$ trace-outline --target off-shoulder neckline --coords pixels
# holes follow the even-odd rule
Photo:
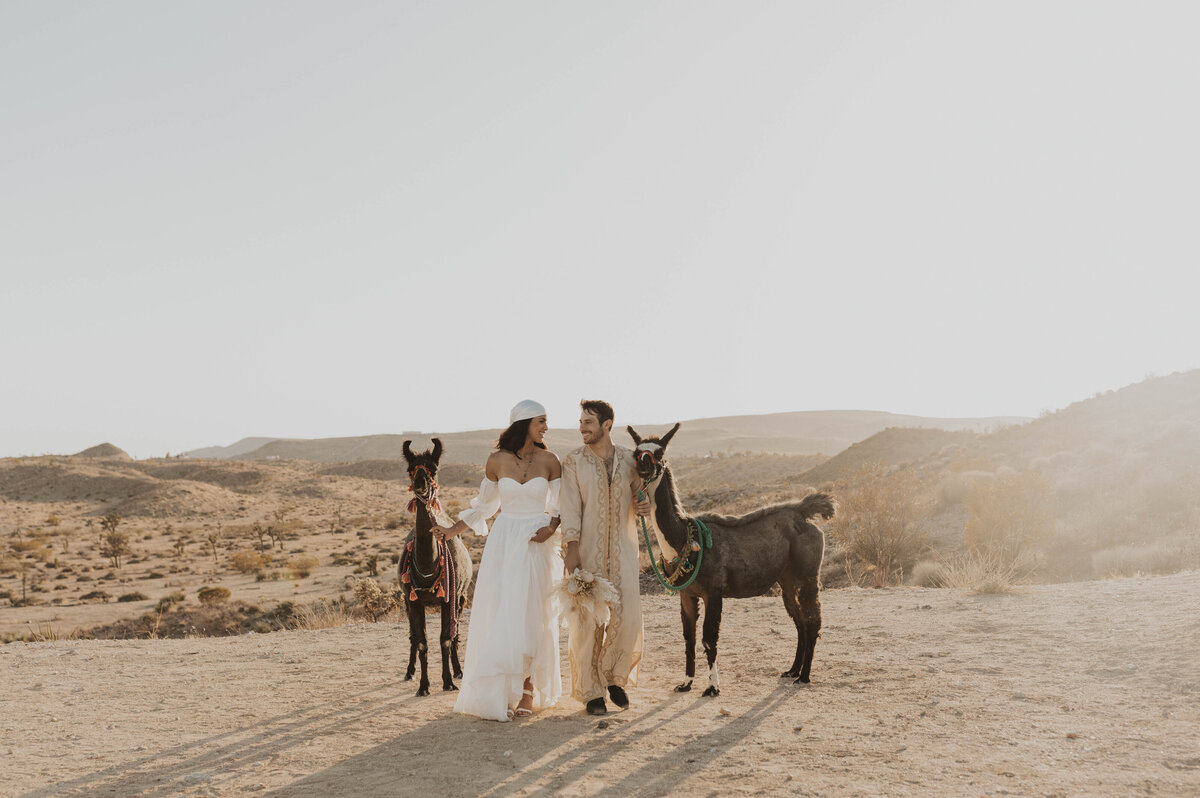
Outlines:
[[[553,481],[546,477],[539,475],[531,478],[523,483],[511,477],[505,476],[496,481],[496,484],[506,479],[511,481],[521,486],[526,485],[537,479],[541,479],[545,480],[549,483]]]

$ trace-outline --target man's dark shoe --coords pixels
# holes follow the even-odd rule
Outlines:
[[[603,697],[599,697],[587,702],[586,707],[588,714],[593,715],[604,715],[607,713],[607,709],[605,701]]]
[[[629,700],[625,691],[622,687],[615,685],[610,685],[607,689],[612,702],[618,707],[622,709],[629,707]]]

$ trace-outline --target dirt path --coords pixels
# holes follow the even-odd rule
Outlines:
[[[683,670],[676,604],[664,595],[645,598],[648,652],[632,708],[609,715],[606,729],[569,700],[529,721],[501,725],[452,715],[452,693],[415,699],[415,685],[398,679],[407,647],[405,627],[385,624],[229,638],[162,641],[70,641],[0,646],[0,795],[136,795],[668,795],[1052,795],[1200,795],[1200,572],[1165,577],[1030,587],[1008,596],[978,596],[944,590],[837,590],[824,594],[825,628],[808,688],[777,677],[794,652],[794,633],[778,598],[728,602],[721,647],[722,696],[712,699],[670,692]]]

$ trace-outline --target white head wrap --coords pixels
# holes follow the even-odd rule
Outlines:
[[[546,410],[541,404],[535,401],[526,399],[520,402],[511,409],[510,414],[510,424],[523,420],[535,418],[539,416],[546,415]]]

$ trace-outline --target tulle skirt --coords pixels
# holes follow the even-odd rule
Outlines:
[[[554,705],[562,694],[559,639],[559,613],[552,593],[563,568],[557,535],[540,544],[530,541],[536,531],[550,522],[547,514],[507,514],[502,512],[494,521],[480,562],[466,639],[464,673],[454,711],[500,722],[509,719],[508,711],[520,702],[525,678],[532,678],[535,709]]]

